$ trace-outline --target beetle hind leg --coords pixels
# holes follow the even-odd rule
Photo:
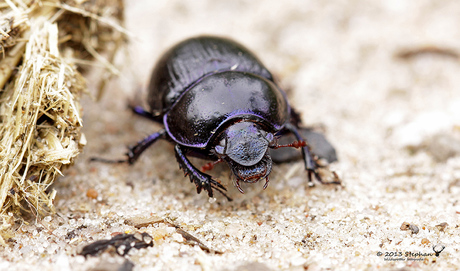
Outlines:
[[[213,180],[211,176],[202,172],[195,167],[189,160],[186,156],[184,152],[184,147],[179,145],[175,145],[175,152],[177,161],[180,167],[184,172],[184,174],[189,176],[191,182],[195,183],[197,190],[197,194],[201,193],[202,189],[206,190],[209,197],[213,197],[213,189],[217,191],[227,198],[230,202],[232,199],[225,194],[226,188],[221,184],[217,181]]]
[[[150,135],[137,143],[137,144],[132,147],[128,147],[128,151],[126,154],[127,158],[125,159],[120,159],[116,160],[94,157],[90,158],[90,161],[93,161],[107,163],[128,163],[132,165],[133,164],[137,161],[140,155],[149,147],[159,139],[166,139],[167,134],[165,130],[161,130],[161,131]]]
[[[128,156],[127,161],[129,164],[133,164],[145,150],[149,147],[159,139],[165,139],[167,134],[166,130],[161,130],[160,132],[152,134],[145,138],[139,142],[134,146],[129,148],[127,155]]]
[[[163,116],[160,115],[156,116],[142,108],[141,106],[137,106],[129,105],[128,107],[131,109],[134,114],[141,116],[148,119],[156,122],[160,124],[163,124]]]

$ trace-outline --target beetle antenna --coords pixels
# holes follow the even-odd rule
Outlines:
[[[201,171],[203,172],[207,171],[212,170],[215,165],[220,163],[224,161],[222,158],[218,158],[218,160],[214,161],[212,161],[206,164],[201,167]]]
[[[297,148],[304,147],[308,146],[306,142],[307,141],[301,140],[297,141],[292,142],[294,143],[279,145],[277,144],[272,147],[274,149],[276,149],[286,147],[292,147]]]

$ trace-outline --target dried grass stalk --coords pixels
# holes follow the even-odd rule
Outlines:
[[[87,63],[93,60],[100,62],[105,69],[102,78],[108,79],[117,70],[111,63],[118,47],[123,41],[122,28],[114,25],[122,19],[122,9],[121,0],[64,1],[54,0],[7,0],[0,4],[0,208],[0,243],[4,243],[4,239],[9,236],[11,227],[15,221],[22,218],[22,214],[31,212],[35,215],[43,215],[54,211],[53,202],[56,192],[50,189],[51,184],[61,173],[63,167],[72,163],[81,150],[86,141],[80,130],[82,126],[80,99],[82,93],[86,91],[85,81],[80,72],[86,69],[73,63]]]
[[[44,22],[38,31],[33,32],[27,45],[23,62],[13,83],[8,85],[1,96],[0,114],[2,118],[0,129],[0,203],[3,209],[18,214],[23,206],[23,201],[37,214],[43,214],[45,206],[52,208],[53,193],[48,193],[47,189],[61,172],[61,167],[72,162],[79,152],[82,145],[80,129],[82,124],[80,113],[79,98],[85,87],[85,81],[76,68],[59,57],[57,25]]]

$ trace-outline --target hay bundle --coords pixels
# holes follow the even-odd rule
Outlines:
[[[111,62],[122,39],[121,29],[115,22],[122,21],[121,0],[81,1],[60,1],[54,0],[42,1],[6,0],[6,3],[0,3],[0,150],[0,242],[4,242],[2,237],[7,237],[12,224],[25,212],[31,212],[35,215],[42,215],[53,211],[53,200],[56,192],[48,188],[60,174],[63,166],[71,164],[80,152],[86,141],[80,130],[82,126],[80,99],[82,93],[86,91],[85,81],[81,73],[88,66],[78,66],[74,63],[91,64],[91,59],[96,59],[104,67],[101,85],[116,71]],[[106,53],[105,59],[101,53]]]

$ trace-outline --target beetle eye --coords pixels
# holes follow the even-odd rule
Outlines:
[[[271,133],[267,133],[265,136],[265,139],[269,142],[269,146],[271,147],[276,145],[277,144],[277,140],[275,136]]]
[[[271,143],[272,141],[273,143],[274,137],[275,136],[271,133],[267,133],[265,136],[265,137],[267,140],[267,141]]]

